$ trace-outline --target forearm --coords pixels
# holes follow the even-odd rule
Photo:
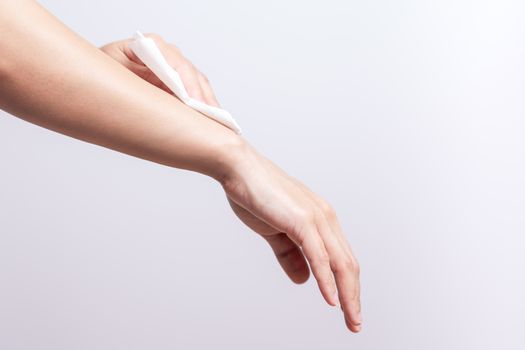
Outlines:
[[[347,325],[354,333],[361,330],[359,268],[333,210],[328,204],[295,179],[289,176],[254,150],[232,131],[185,106],[174,97],[142,80],[97,49],[74,34],[34,2],[27,0],[0,0],[0,107],[26,120],[74,137],[159,163],[200,172],[211,176],[220,181],[237,216],[250,227],[264,237],[272,247],[283,268],[294,282],[303,283],[309,276],[309,265],[323,296],[330,305],[341,305]]]
[[[135,76],[96,48],[73,33],[40,6],[32,1],[18,0],[0,2],[0,51],[3,55],[0,59],[0,108],[31,122],[67,135],[142,158],[171,166],[200,172],[218,179],[228,172],[237,151],[243,144],[242,139],[230,130],[187,107],[174,97]]]

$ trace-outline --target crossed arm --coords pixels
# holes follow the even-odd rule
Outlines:
[[[269,243],[282,267],[293,282],[302,283],[308,279],[311,270],[326,301],[333,306],[340,305],[343,310],[347,327],[355,333],[361,330],[359,267],[331,206],[296,179],[289,176],[269,160],[260,154],[243,138],[227,128],[189,108],[174,97],[136,60],[126,55],[125,41],[99,50],[71,31],[33,0],[0,0],[0,108],[30,122],[72,137],[151,161],[204,174],[220,182],[235,214],[249,227],[259,234]],[[187,69],[187,79],[194,82],[190,94],[210,104],[218,104],[207,82],[175,49],[164,48],[174,57],[171,62],[183,64]]]

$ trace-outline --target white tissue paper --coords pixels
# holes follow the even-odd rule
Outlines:
[[[223,109],[209,105],[205,103],[192,98],[188,94],[180,77],[173,67],[170,66],[153,40],[144,36],[140,31],[137,31],[133,40],[129,43],[129,47],[138,58],[166,85],[182,102],[210,118],[226,126],[240,135],[241,129],[229,112]]]

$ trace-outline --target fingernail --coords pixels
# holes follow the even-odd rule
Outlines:
[[[357,325],[359,325],[359,327],[362,323],[362,317],[360,312],[357,317]]]

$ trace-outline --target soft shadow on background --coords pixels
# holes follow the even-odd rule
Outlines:
[[[364,331],[359,336],[347,332],[340,312],[325,305],[312,281],[299,287],[286,280],[267,245],[232,216],[219,185],[202,176],[157,165],[55,134],[2,113],[0,121],[0,349],[404,349],[507,349],[522,349],[525,344],[525,257],[523,253],[525,226],[525,99],[525,5],[518,1],[263,1],[47,1],[41,3],[81,35],[97,45],[130,36],[136,29],[159,33],[174,43],[208,75],[224,107],[234,114],[249,140],[274,161],[333,203],[362,266]]]

